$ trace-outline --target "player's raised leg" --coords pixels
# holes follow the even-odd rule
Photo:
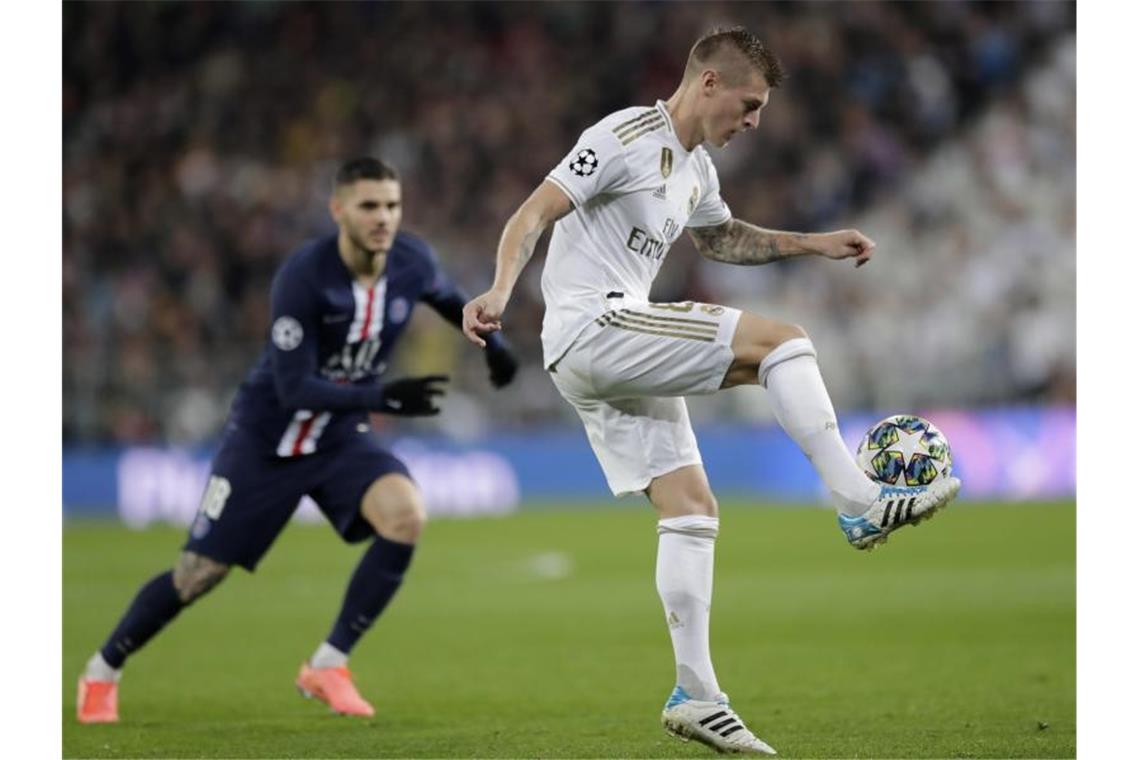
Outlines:
[[[317,648],[312,657],[302,665],[296,683],[302,694],[320,699],[338,713],[368,717],[374,716],[374,709],[357,691],[347,666],[348,657],[354,646],[385,609],[401,585],[426,519],[426,512],[419,490],[406,474],[393,472],[378,478],[368,487],[360,504],[359,513],[376,534],[351,576],[340,611],[328,636]]]
[[[676,685],[663,710],[662,722],[668,732],[686,740],[694,739],[722,751],[758,754],[775,754],[771,747],[753,735],[729,706],[727,696],[721,691],[712,664],[709,643],[709,625],[712,596],[715,540],[719,530],[718,505],[711,491],[702,464],[684,466],[652,480],[645,492],[659,514],[658,530],[659,538],[656,579],[674,649],[677,676]]]
[[[187,606],[220,583],[229,571],[229,566],[191,551],[184,551],[174,569],[158,574],[143,585],[101,649],[92,656],[79,680],[77,707],[77,719],[83,723],[118,722],[118,685],[126,659],[148,642]]]
[[[838,513],[839,525],[852,545],[860,549],[871,548],[884,541],[891,530],[927,518],[954,498],[960,486],[957,478],[949,478],[928,486],[906,487],[888,487],[877,484],[862,472],[841,438],[833,406],[820,373],[813,344],[802,328],[743,312],[732,341],[734,359],[725,378],[723,388],[756,382],[767,389],[777,421],[807,456],[828,488]],[[900,500],[909,505],[906,519],[889,525],[881,519],[888,504]]]

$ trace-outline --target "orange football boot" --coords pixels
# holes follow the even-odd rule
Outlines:
[[[302,663],[296,682],[296,686],[302,695],[307,698],[315,697],[324,702],[335,712],[345,715],[372,717],[375,713],[374,708],[362,698],[353,683],[350,671],[345,667],[321,668],[312,668],[307,661]]]
[[[117,691],[118,682],[110,681],[98,681],[81,677],[78,684],[77,715],[79,723],[114,723],[119,721]]]

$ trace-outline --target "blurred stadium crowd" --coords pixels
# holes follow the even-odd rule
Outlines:
[[[325,203],[337,163],[358,154],[380,154],[404,173],[405,227],[428,238],[458,281],[474,293],[490,284],[496,240],[507,217],[590,124],[609,112],[671,95],[694,37],[714,24],[743,23],[769,41],[790,74],[761,119],[760,131],[712,153],[734,215],[771,228],[813,230],[857,226],[879,243],[875,262],[857,271],[842,263],[805,260],[747,270],[701,261],[684,239],[666,261],[655,299],[719,301],[803,324],[812,334],[838,407],[902,411],[926,406],[1074,399],[1075,389],[1075,4],[1067,3],[197,3],[68,3],[64,5],[63,158],[63,339],[65,443],[196,441],[216,436],[234,390],[260,349],[268,324],[268,284],[277,263],[304,239],[332,230]],[[567,418],[572,414],[542,373],[538,337],[542,311],[538,260],[529,267],[507,314],[508,334],[526,364],[515,386],[492,393],[476,350],[432,314],[419,314],[396,372],[449,371],[455,386],[440,424],[456,435]],[[695,420],[764,413],[762,394],[736,392],[693,403]]]

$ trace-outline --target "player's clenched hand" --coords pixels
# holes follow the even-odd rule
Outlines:
[[[438,414],[440,410],[435,404],[435,397],[444,395],[445,391],[441,386],[449,380],[448,375],[432,375],[422,377],[401,379],[384,384],[381,389],[381,403],[378,411],[389,414],[403,416],[430,416]]]
[[[867,263],[873,254],[876,245],[872,240],[856,230],[850,229],[833,232],[811,235],[811,246],[827,257],[833,259],[854,258],[857,267]]]
[[[463,332],[466,337],[481,347],[486,347],[486,342],[481,336],[501,329],[501,317],[508,300],[506,296],[492,289],[468,302],[463,309]]]

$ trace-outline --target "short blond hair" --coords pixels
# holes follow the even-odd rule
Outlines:
[[[714,28],[696,41],[690,52],[684,76],[688,79],[699,74],[709,63],[716,62],[720,64],[719,68],[732,80],[741,81],[746,75],[739,63],[763,76],[769,87],[779,87],[784,77],[783,67],[776,55],[756,36],[742,26]],[[737,60],[728,62],[729,57]]]

